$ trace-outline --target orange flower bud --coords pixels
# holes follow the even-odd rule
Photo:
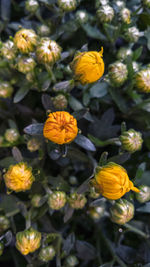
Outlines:
[[[100,52],[93,51],[87,52],[83,52],[76,55],[71,63],[71,68],[74,73],[74,78],[82,84],[84,85],[85,84],[92,83],[96,81],[101,78],[104,72],[104,62],[102,58],[103,56],[103,47],[102,47]]]
[[[5,183],[7,187],[8,188],[16,192],[29,190],[31,187],[34,180],[34,176],[32,174],[32,168],[27,165],[26,163],[22,162],[19,163],[15,165],[11,165],[8,170],[4,176]]]
[[[95,175],[95,179],[94,184],[99,192],[105,197],[109,199],[114,200],[121,198],[123,195],[131,190],[132,190],[138,193],[139,191],[139,189],[135,187],[134,186],[132,182],[133,181],[130,181],[127,173],[125,169],[121,166],[117,164],[111,162],[106,165],[102,167],[98,167]]]
[[[63,145],[61,144],[69,143],[73,141],[77,135],[78,131],[77,124],[77,120],[71,115],[67,112],[63,111],[60,111],[56,112],[50,113],[48,118],[45,123],[44,127],[43,132],[44,137],[50,140],[55,143],[59,144]]]

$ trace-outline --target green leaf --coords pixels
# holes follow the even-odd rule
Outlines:
[[[145,32],[144,35],[146,37],[147,41],[147,46],[150,51],[150,25]]]
[[[111,93],[112,98],[118,107],[121,112],[126,113],[127,113],[128,109],[127,104],[124,97],[121,95],[118,88],[109,87],[109,90],[108,88],[110,95]]]
[[[108,83],[104,82],[99,82],[95,84],[90,88],[90,93],[91,97],[96,98],[100,98],[106,95],[107,93]]]
[[[129,158],[130,160],[131,154],[127,152],[124,153],[120,154],[116,156],[114,156],[108,159],[108,162],[114,162],[118,164],[122,164],[128,160]]]
[[[146,213],[150,213],[150,202],[148,202],[146,203],[140,207],[136,209],[136,211]]]
[[[5,213],[11,213],[13,211],[18,209],[18,204],[17,206],[18,200],[18,198],[12,195],[7,195],[1,194],[1,196],[0,209],[3,209]]]
[[[82,27],[88,36],[92,38],[99,39],[105,41],[103,40],[107,40],[104,34],[103,34],[98,30],[99,29],[88,24],[83,24]]]
[[[136,172],[135,180],[133,181],[140,179],[142,176],[146,168],[146,163],[145,162],[141,163],[138,167],[138,168]]]
[[[30,89],[28,85],[28,87],[24,86],[25,87],[21,87],[16,93],[14,97],[13,102],[16,103],[20,102],[28,93]]]
[[[75,97],[71,96],[69,98],[69,104],[70,106],[74,111],[83,109],[83,104],[82,106],[81,102],[78,101]]]
[[[132,58],[133,61],[135,61],[141,56],[143,49],[143,48],[141,45],[140,47],[136,49],[133,53]]]
[[[0,160],[0,166],[4,167],[2,168],[7,168],[11,165],[16,164],[16,162],[14,158],[12,157],[5,157],[4,159]]]
[[[43,135],[43,130],[44,124],[42,123],[35,123],[37,124],[32,124],[24,128],[24,132],[27,134],[32,135]]]
[[[96,151],[96,149],[93,143],[86,137],[80,134],[77,134],[79,135],[75,138],[74,142],[83,148],[90,151]]]

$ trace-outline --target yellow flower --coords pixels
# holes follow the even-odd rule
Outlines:
[[[32,228],[30,228],[30,229],[22,231],[23,232],[18,232],[16,236],[16,248],[22,253],[20,254],[26,255],[33,252],[39,248],[41,243],[41,233],[36,230]]]
[[[70,142],[74,140],[77,135],[78,131],[77,124],[77,120],[71,115],[67,112],[63,111],[59,111],[51,113],[50,113],[48,118],[45,123],[44,127],[43,132],[44,137],[50,140],[55,143],[60,144],[70,143]]]
[[[145,69],[138,72],[135,77],[135,82],[136,86],[140,92],[149,93],[150,93],[150,69],[148,68],[149,69]]]
[[[80,83],[84,85],[85,84],[92,83],[96,81],[101,78],[104,72],[104,62],[102,58],[103,56],[103,47],[102,47],[100,52],[93,51],[87,52],[83,52],[76,55],[71,63],[71,68],[74,73],[75,80],[79,81]]]
[[[95,177],[94,184],[97,190],[105,197],[109,199],[114,200],[121,198],[123,195],[131,190],[132,190],[138,193],[139,191],[139,189],[135,187],[134,186],[132,182],[133,181],[130,181],[127,173],[125,169],[121,166],[117,164],[113,163],[108,163],[108,164],[102,167],[98,167],[96,172]]]
[[[20,52],[24,53],[28,53],[34,51],[35,46],[37,45],[37,36],[35,32],[33,31],[35,30],[29,29],[22,29],[18,31],[15,35],[14,39],[14,43],[20,51]]]
[[[31,187],[34,180],[34,176],[32,174],[32,168],[27,165],[26,163],[22,162],[15,165],[11,165],[8,170],[4,176],[5,183],[8,189],[12,190],[16,192],[29,190]]]

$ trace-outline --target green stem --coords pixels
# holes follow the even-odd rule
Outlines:
[[[14,216],[20,212],[20,209],[15,209],[17,210],[14,210],[10,212],[6,213],[6,217],[10,217]]]
[[[45,64],[45,67],[47,71],[50,76],[51,80],[52,78],[53,83],[56,83],[56,81],[55,77],[51,68],[48,64]]]
[[[125,225],[124,223],[124,228],[125,226],[127,230],[128,228],[128,230],[137,234],[141,236],[146,239],[150,238],[149,237],[147,234],[142,231],[127,223]]]

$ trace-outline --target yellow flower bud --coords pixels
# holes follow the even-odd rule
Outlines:
[[[28,139],[27,146],[27,147],[30,152],[34,152],[38,150],[39,150],[40,146],[40,143],[38,139],[33,137],[33,139],[32,137],[29,141]]]
[[[140,71],[136,73],[135,78],[135,85],[140,92],[146,93],[150,93],[150,68],[146,69]]]
[[[20,30],[15,34],[14,41],[14,43],[20,51],[20,52],[24,53],[28,53],[34,51],[35,47],[37,44],[37,36],[35,32],[33,31],[35,30],[29,29],[24,29],[24,28]]]
[[[126,36],[127,41],[131,42],[135,42],[133,43],[137,42],[140,36],[140,34],[139,30],[135,27],[134,26],[129,28],[128,28],[125,33],[125,38]]]
[[[36,64],[35,60],[31,57],[23,57],[19,58],[19,59],[17,63],[17,66],[19,71],[25,74],[29,72],[33,71],[36,65]]]
[[[118,62],[113,63],[109,65],[108,73],[109,75],[110,80],[112,84],[113,85],[117,87],[121,86],[127,79],[128,75],[128,71],[126,65],[121,62],[118,61]]]
[[[127,24],[130,24],[131,20],[131,13],[129,9],[125,8],[123,8],[120,12],[120,16],[122,21]]]
[[[60,8],[64,11],[66,12],[70,12],[76,9],[77,4],[76,0],[58,0],[58,4],[59,8]]]
[[[10,83],[6,82],[0,82],[0,97],[4,98],[8,98],[11,97],[11,96],[13,92],[13,88]]]
[[[0,234],[1,234],[10,227],[10,223],[7,217],[2,215],[0,215]]]
[[[98,167],[96,171],[94,179],[93,184],[96,188],[104,197],[109,199],[114,200],[121,198],[123,195],[131,190],[132,190],[138,193],[140,191],[133,185],[132,181],[130,181],[127,173],[125,169],[121,166],[117,164],[111,162],[106,165],[102,167]]]
[[[60,94],[58,95],[52,99],[54,107],[57,109],[66,109],[67,107],[68,102],[66,97],[64,96],[66,95]]]
[[[74,193],[72,193],[68,199],[68,201],[71,207],[75,209],[82,209],[85,205],[87,201],[86,197],[82,194]]]
[[[15,128],[10,128],[12,129],[7,129],[4,135],[5,139],[9,142],[11,143],[15,142],[19,139],[20,135],[17,129]]]
[[[122,134],[119,139],[120,139],[123,149],[124,149],[130,152],[131,153],[133,153],[139,150],[141,150],[142,145],[143,141],[141,133],[136,131],[132,129],[129,129],[131,130],[126,131],[123,133]]]
[[[113,8],[108,5],[103,5],[105,6],[101,6],[97,11],[97,16],[99,19],[101,23],[111,22],[114,16],[114,12]]]
[[[34,180],[35,180],[34,176],[32,174],[32,168],[30,167],[28,167],[27,163],[21,162],[15,165],[11,165],[8,170],[5,174],[4,177],[5,183],[8,189],[12,190],[16,192],[25,191],[30,189]]]
[[[17,49],[16,48],[14,45],[14,43],[10,40],[9,40],[5,42],[0,50],[2,54],[2,56],[8,59],[9,60],[11,60],[15,58],[16,56]]]
[[[126,223],[132,219],[134,215],[134,205],[130,202],[125,199],[119,199],[121,200],[117,200],[115,204],[111,207],[110,211],[111,215],[111,220],[116,223],[122,225]]]
[[[40,250],[39,257],[38,257],[41,261],[46,262],[47,262],[53,259],[56,253],[54,248],[51,244],[50,246],[44,247]]]
[[[101,78],[104,72],[104,62],[102,58],[103,56],[103,49],[102,47],[100,52],[93,51],[87,52],[78,53],[80,54],[76,55],[70,65],[72,70],[73,71],[75,80],[79,81],[80,83],[84,85],[85,84],[92,83],[96,81]]]
[[[61,144],[69,143],[73,141],[77,135],[78,131],[77,124],[77,120],[71,115],[67,112],[63,111],[59,111],[51,113],[50,112],[49,116],[44,125],[43,133],[44,137],[50,140],[55,143],[59,144],[63,145]]]
[[[41,38],[41,40],[38,46],[37,45],[36,55],[39,62],[40,63],[53,65],[54,63],[60,59],[61,55],[61,48],[56,42],[52,40],[47,37],[43,38]]]
[[[23,232],[18,232],[16,235],[16,248],[22,253],[20,254],[26,255],[30,253],[32,253],[40,247],[41,243],[41,233],[36,230],[32,228],[30,228],[30,229],[22,231]]]
[[[60,191],[56,191],[52,193],[49,196],[48,200],[48,204],[51,209],[58,210],[62,208],[66,203],[66,196],[65,192]]]
[[[139,187],[140,191],[137,195],[136,193],[136,198],[140,203],[144,203],[148,201],[150,201],[150,187],[145,185],[140,185]]]

